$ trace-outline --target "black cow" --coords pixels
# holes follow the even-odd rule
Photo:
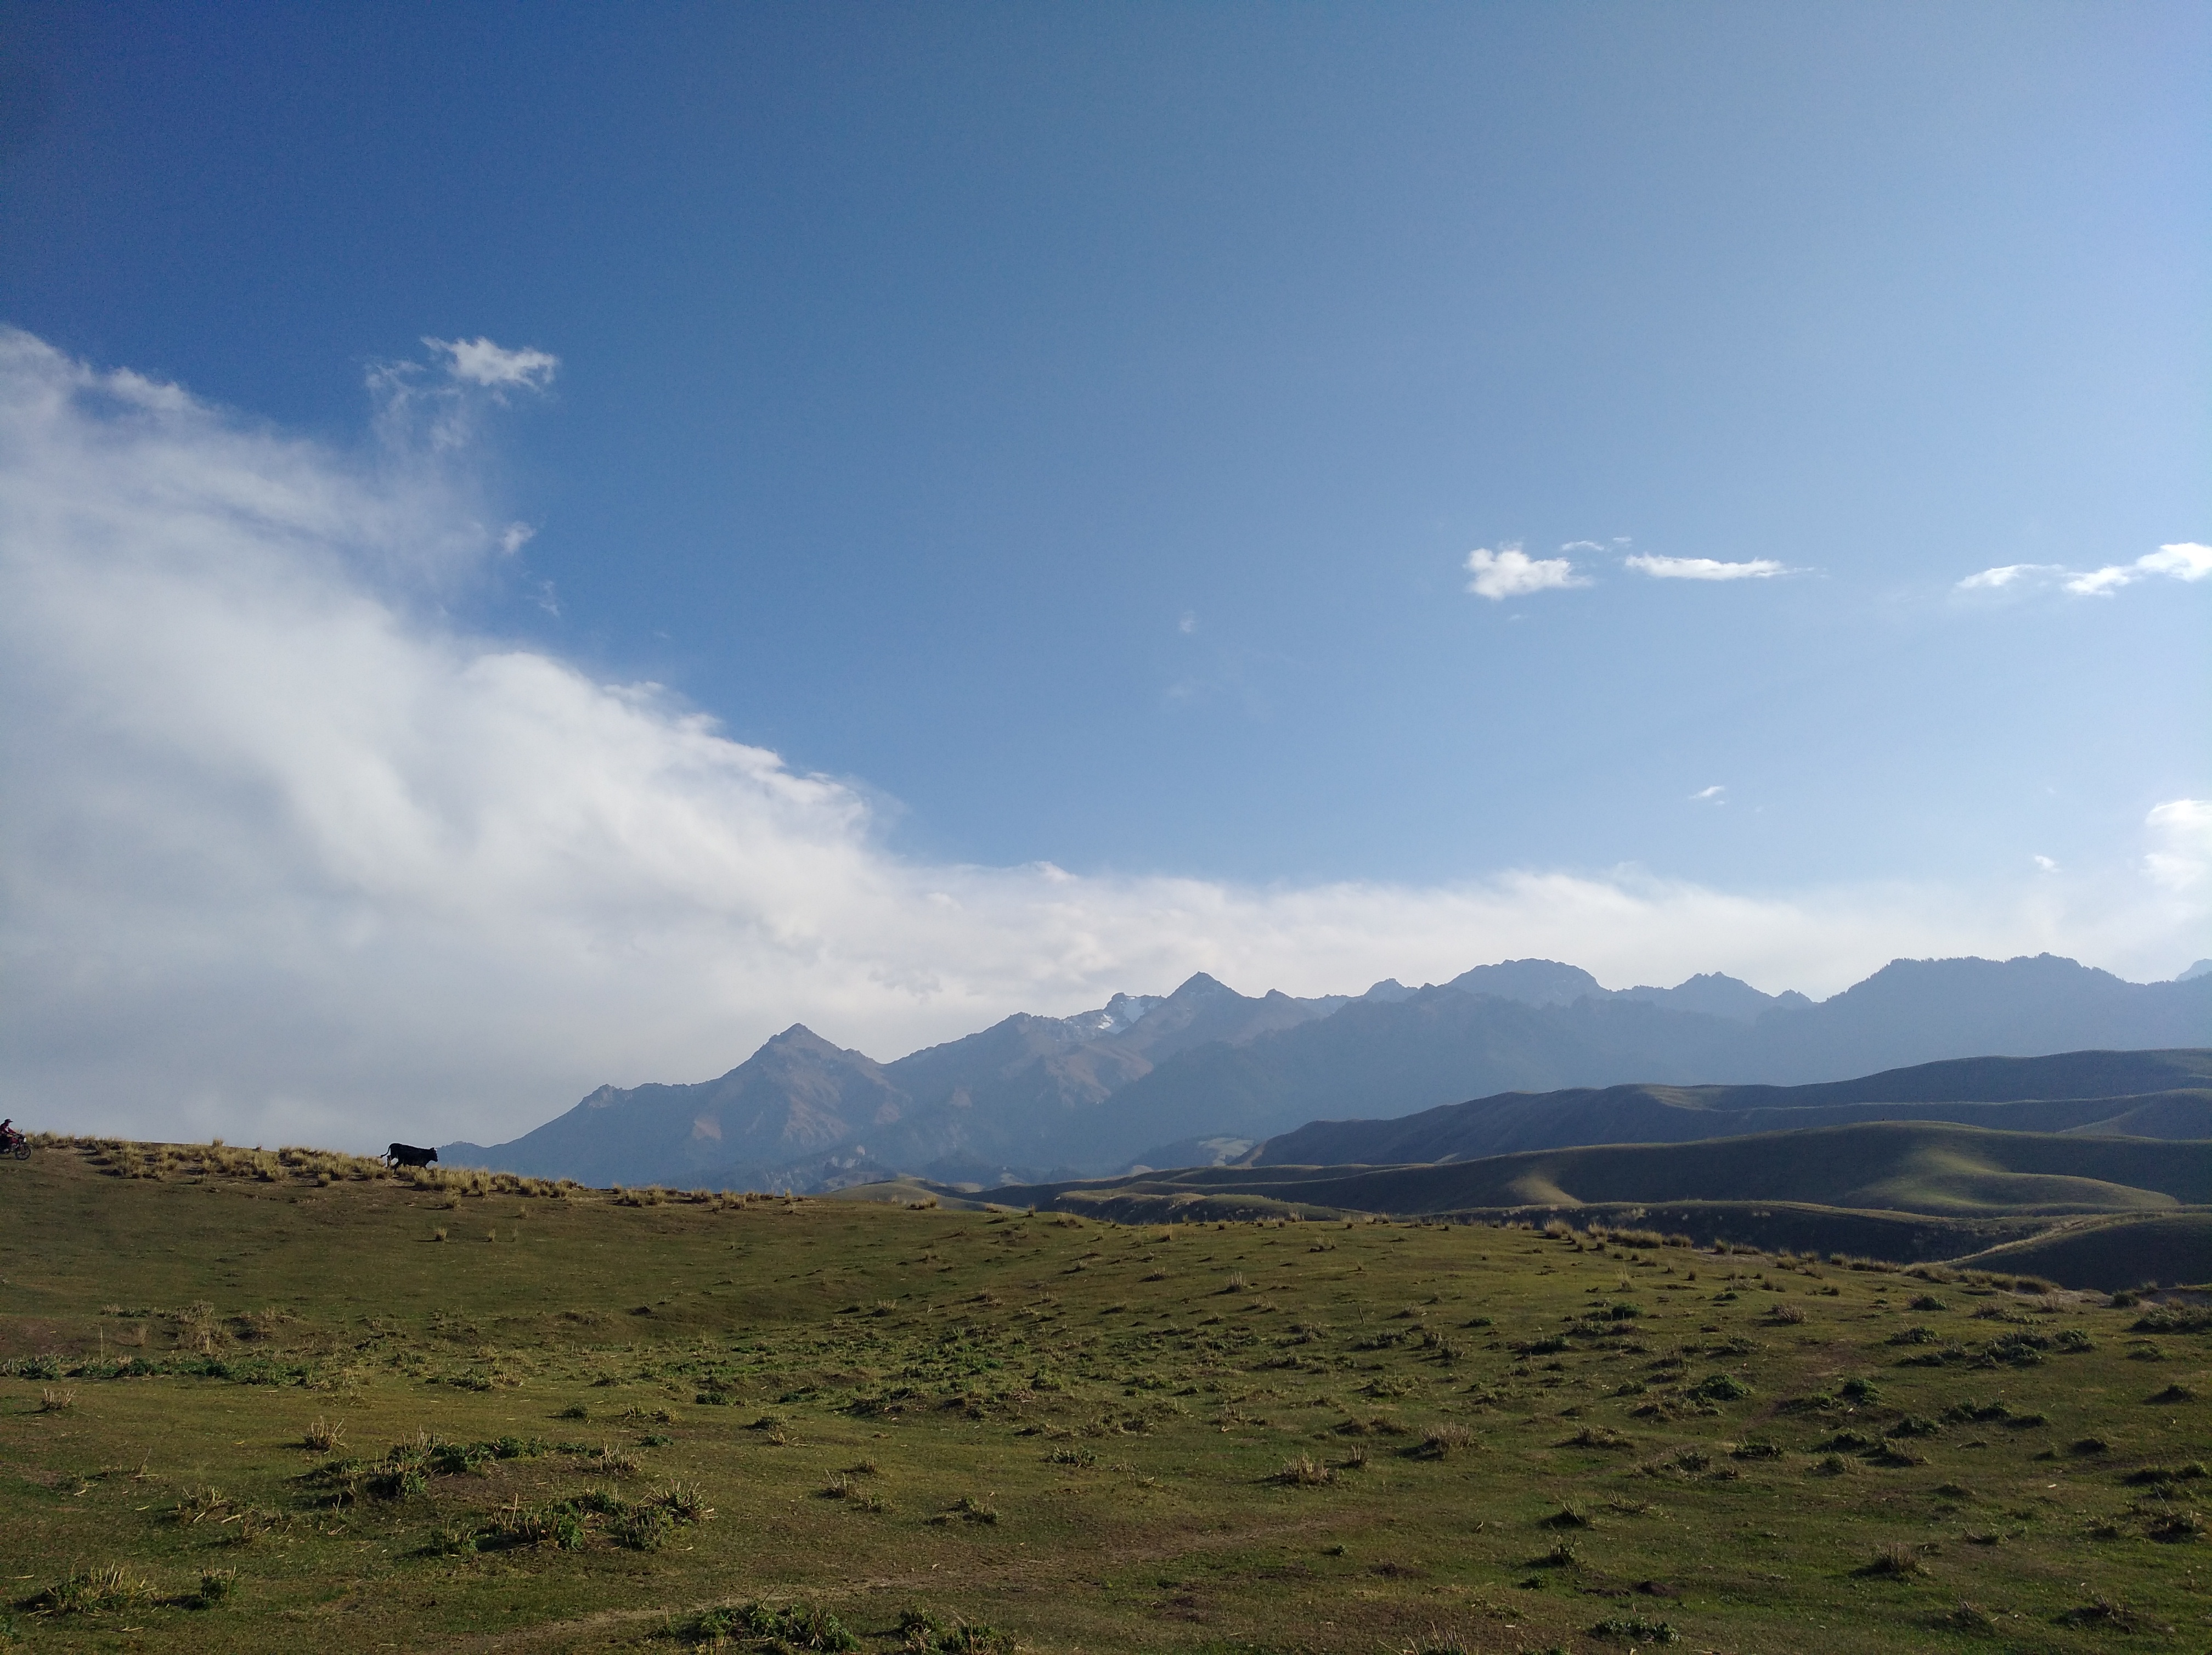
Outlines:
[[[386,1159],[388,1165],[394,1167],[424,1167],[437,1162],[439,1158],[435,1148],[421,1147],[398,1142],[389,1144]]]

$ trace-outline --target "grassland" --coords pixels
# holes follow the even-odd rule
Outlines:
[[[393,1176],[341,1157],[51,1143],[0,1172],[0,1506],[8,1642],[43,1649],[680,1651],[690,1647],[1233,1651],[1606,1651],[2203,1650],[2212,1640],[2202,1507],[2212,1488],[2212,1317],[2189,1304],[2116,1303],[2010,1277],[1669,1244],[1657,1233],[1337,1220],[1119,1226],[1062,1214],[578,1189],[483,1175]]]

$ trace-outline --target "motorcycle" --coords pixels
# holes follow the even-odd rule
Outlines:
[[[0,1158],[11,1153],[17,1160],[27,1160],[31,1154],[31,1142],[25,1134],[12,1129],[0,1134]]]

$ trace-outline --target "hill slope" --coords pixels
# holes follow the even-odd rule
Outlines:
[[[1395,1164],[1462,1159],[1579,1144],[1674,1142],[1877,1120],[1944,1120],[2018,1132],[2088,1132],[2165,1138],[2212,1138],[2212,1050],[2185,1049],[2148,1052],[2081,1051],[2033,1058],[1976,1058],[1912,1066],[1848,1080],[1799,1086],[1633,1086],[1499,1094],[1386,1121],[1317,1121],[1266,1141],[1250,1158],[1255,1165]]]
[[[0,1301],[0,1412],[11,1647],[270,1655],[319,1647],[590,1655],[775,1649],[1349,1655],[1408,1649],[1899,1652],[2031,1649],[2055,1655],[2203,1649],[2203,1372],[2212,1344],[2183,1306],[2124,1305],[1966,1278],[1655,1244],[1644,1238],[1429,1224],[1099,1226],[1070,1215],[925,1211],[842,1201],[652,1200],[453,1170],[402,1175],[343,1156],[52,1141],[0,1171],[9,1292]]]
[[[2212,1203],[2212,1144],[1996,1131],[1957,1124],[1889,1122],[1740,1136],[1688,1144],[1605,1145],[1536,1151],[1437,1165],[1382,1166],[1259,1166],[1203,1169],[1085,1183],[1095,1191],[1149,1183],[1193,1191],[1223,1191],[1333,1209],[1407,1215],[1524,1207],[1569,1208],[1594,1204],[1771,1201],[1943,1216],[2136,1212]],[[989,1191],[992,1200],[1023,1204],[1074,1186],[1053,1185]]]

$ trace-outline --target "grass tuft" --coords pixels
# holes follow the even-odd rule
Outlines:
[[[1917,1548],[1901,1542],[1893,1542],[1879,1549],[1869,1561],[1856,1572],[1859,1576],[1878,1578],[1906,1578],[1920,1575],[1925,1572],[1925,1565]]]
[[[96,1615],[137,1608],[149,1603],[155,1594],[151,1585],[121,1564],[109,1564],[71,1573],[22,1601],[21,1606],[40,1614],[54,1615]]]

